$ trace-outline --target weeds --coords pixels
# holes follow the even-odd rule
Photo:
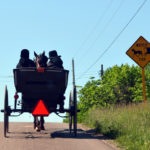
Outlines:
[[[96,132],[99,132],[112,139],[115,139],[119,144],[121,146],[125,147],[125,149],[130,150],[150,150],[150,103],[145,103],[147,104],[134,104],[127,106],[116,106],[108,108],[103,109],[97,108],[93,108],[89,110],[85,123],[87,125],[91,127],[95,128]]]

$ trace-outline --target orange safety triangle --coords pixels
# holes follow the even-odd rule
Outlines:
[[[37,105],[34,110],[33,109],[32,115],[39,116],[48,116],[49,114],[49,112],[46,107],[43,101],[41,100],[39,100]]]

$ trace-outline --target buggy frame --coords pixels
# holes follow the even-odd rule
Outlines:
[[[70,108],[61,110],[61,109],[57,107],[64,99],[62,99],[62,94],[63,96],[67,87],[69,70],[53,70],[49,68],[42,68],[42,70],[38,70],[37,68],[25,68],[15,69],[13,70],[14,76],[14,83],[16,90],[16,92],[14,98],[14,109],[9,106],[8,95],[8,91],[7,86],[5,86],[4,105],[4,109],[0,111],[4,113],[4,137],[7,137],[7,134],[9,130],[9,117],[13,116],[15,116],[10,114],[18,112],[19,114],[20,115],[25,112],[32,113],[39,100],[42,99],[46,105],[46,107],[50,113],[67,113],[70,115],[65,117],[69,117],[69,129],[70,133],[73,131],[75,137],[77,134],[77,105],[76,88],[75,83],[74,64],[74,60],[72,60],[72,66],[73,84],[73,88],[70,92],[69,103],[69,107]],[[18,97],[18,93],[22,93],[21,104],[20,102],[21,108],[17,109]],[[72,126],[73,124],[73,128],[72,130]]]

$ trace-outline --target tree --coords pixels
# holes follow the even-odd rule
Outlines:
[[[78,92],[79,96],[79,102],[78,106],[81,111],[80,110],[79,117],[79,121],[82,121],[87,112],[88,112],[89,108],[98,106],[101,107],[106,107],[111,105],[122,104],[127,104],[135,102],[139,102],[143,101],[142,84],[142,77],[141,68],[138,66],[133,66],[135,65],[130,66],[127,64],[123,65],[120,66],[120,67],[116,65],[110,68],[109,68],[105,71],[101,80],[91,80],[87,82],[83,88]],[[150,65],[148,65],[145,69],[147,93],[148,99],[150,96],[150,85],[150,75],[149,73],[150,69]]]

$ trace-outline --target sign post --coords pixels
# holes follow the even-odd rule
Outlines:
[[[144,68],[150,61],[150,43],[145,39],[141,36],[137,39],[137,40],[129,49],[126,53],[129,57],[135,61],[142,69],[142,74],[143,90],[143,94],[144,104],[146,101],[146,95],[145,80],[145,75]]]

